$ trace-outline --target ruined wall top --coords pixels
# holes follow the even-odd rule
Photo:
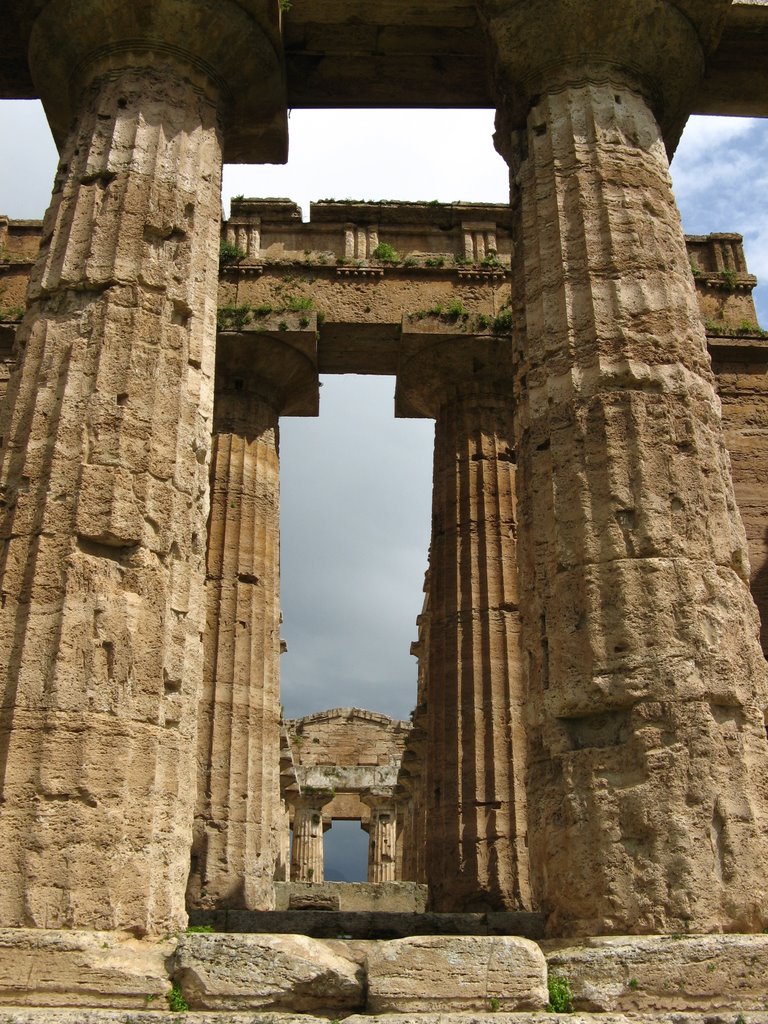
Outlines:
[[[350,766],[368,767],[399,764],[411,726],[409,722],[392,719],[385,715],[356,708],[337,708],[286,721],[285,726],[293,752],[294,762],[305,767],[324,766]]]

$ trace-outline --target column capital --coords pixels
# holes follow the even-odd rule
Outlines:
[[[160,74],[179,74],[216,99],[225,132],[224,158],[229,162],[284,162],[287,158],[287,127],[285,77],[282,53],[279,6],[275,0],[126,0],[41,0],[27,6],[21,29],[29,33],[29,65],[57,145],[62,143],[77,112],[83,91],[99,78],[112,78],[124,71],[144,69]]]
[[[360,792],[360,800],[374,811],[394,812],[395,804],[395,786],[383,786],[381,787],[369,788]]]
[[[542,92],[591,81],[616,81],[644,94],[666,137],[680,131],[689,113],[689,101],[703,75],[707,58],[713,51],[724,27],[730,0],[476,0],[492,47],[497,100],[515,129],[523,126],[533,99]]]
[[[333,800],[335,795],[335,791],[331,789],[319,789],[307,787],[296,794],[289,797],[290,806],[296,811],[300,810],[321,812],[324,806]]]
[[[506,396],[511,401],[513,376],[512,355],[512,340],[509,335],[471,334],[445,329],[443,325],[420,321],[418,325],[404,324],[401,337],[395,399],[395,415],[399,418],[437,418],[440,408],[450,401],[469,396]]]
[[[317,340],[316,327],[310,322],[307,327],[269,332],[246,327],[242,332],[222,332],[218,335],[216,355],[216,385],[217,401],[230,396],[236,398],[239,406],[251,400],[261,400],[282,416],[317,416],[319,411],[319,379],[317,365]]]

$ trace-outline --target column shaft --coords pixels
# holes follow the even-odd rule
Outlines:
[[[204,680],[200,704],[198,743],[198,797],[194,849],[197,860],[197,906],[268,908],[273,904],[273,879],[279,844],[280,787],[279,684],[280,628],[279,585],[279,479],[277,411],[254,395],[216,393],[211,511],[209,532]]]
[[[397,807],[393,799],[381,797],[377,798],[363,794],[362,800],[372,808],[368,830],[369,838],[367,879],[369,883],[377,883],[395,881],[397,876]]]
[[[323,804],[308,798],[298,798],[295,807],[291,861],[291,881],[319,883],[324,881],[324,860],[323,841],[324,834],[322,810]]]
[[[183,895],[190,843],[196,692],[201,673],[207,476],[212,414],[221,152],[216,106],[183,76],[141,68],[98,79],[83,97],[80,115],[64,147],[37,267],[32,274],[29,309],[19,332],[22,360],[9,389],[3,425],[0,661],[5,665],[0,733],[0,868],[4,882],[0,902],[2,924],[173,931],[184,923]]]
[[[526,317],[516,385],[519,517],[525,648],[530,671],[531,765],[528,795],[533,883],[553,931],[598,934],[610,932],[751,930],[764,924],[768,747],[765,734],[766,666],[757,641],[758,620],[750,595],[745,538],[735,504],[715,391],[680,222],[672,195],[664,143],[647,103],[617,69],[584,67],[581,80],[545,90],[533,101],[514,167],[514,209],[521,274],[518,302]]]
[[[511,404],[508,399],[474,394],[445,403],[437,414],[434,469],[433,524],[430,566],[430,639],[429,643],[427,771],[427,833],[426,866],[432,904],[436,910],[519,909],[530,905],[526,850],[525,769],[517,578],[515,559],[514,470],[511,446]]]

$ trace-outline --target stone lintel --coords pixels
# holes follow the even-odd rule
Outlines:
[[[330,792],[351,790],[358,792],[362,790],[376,790],[382,787],[391,787],[396,783],[397,773],[397,764],[374,767],[358,766],[296,766],[297,780],[303,791],[308,787],[316,791],[326,790]]]
[[[363,12],[353,0],[335,3],[331,10],[326,0],[305,0],[292,6],[284,18],[288,104],[293,108],[334,107],[383,107],[488,108],[494,106],[485,65],[484,43],[471,0],[436,0],[416,7],[408,0],[372,5]],[[768,6],[754,0],[732,3],[725,32],[694,102],[694,113],[763,116],[768,115],[768,71],[763,57],[768,49]],[[34,99],[39,95],[29,71],[27,56],[27,31],[16,20],[16,11],[31,6],[28,0],[12,0],[4,6],[3,45],[0,55],[0,98]],[[450,60],[450,74],[445,73],[446,60]]]
[[[475,388],[486,391],[501,389],[512,395],[512,349],[509,335],[478,334],[461,331],[458,325],[431,318],[414,321],[406,317],[403,322],[395,401],[395,415],[399,418],[435,418],[444,402],[464,391]]]
[[[308,322],[305,327],[300,327],[298,314],[286,314],[278,321],[274,317],[242,330],[220,332],[217,339],[216,368],[217,390],[224,392],[240,392],[260,397],[272,405],[281,416],[317,416],[319,412],[319,384],[317,366],[317,335],[316,314],[310,312],[304,317]]]
[[[768,65],[764,57],[768,49],[768,6],[760,0],[733,3],[729,11],[726,26],[716,51],[709,61],[706,74],[695,99],[693,112],[697,114],[768,117]]]

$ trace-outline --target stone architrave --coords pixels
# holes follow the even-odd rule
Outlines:
[[[9,389],[3,417],[0,657],[2,676],[0,851],[0,923],[13,926],[106,928],[165,933],[182,928],[193,809],[196,698],[201,677],[208,475],[212,421],[222,146],[229,97],[242,92],[242,57],[249,53],[266,78],[279,75],[269,12],[231,2],[160,0],[127,4],[102,0],[42,0],[22,12],[31,21],[30,66],[53,125],[73,125],[62,142],[61,159],[18,341],[23,354]]]
[[[383,790],[367,790],[361,794],[361,799],[371,810],[368,832],[369,836],[367,881],[371,883],[391,882],[396,880],[398,811],[393,788]]]
[[[305,791],[291,799],[294,809],[293,838],[291,853],[291,881],[317,883],[324,881],[324,832],[323,807],[333,799],[333,791]]]
[[[316,324],[296,331],[221,333],[217,344],[212,486],[207,565],[207,616],[203,678],[198,721],[198,790],[188,902],[200,908],[272,909],[274,898],[273,884],[283,831],[287,833],[280,791],[280,721],[279,480],[278,415],[317,415],[319,390],[316,363]]]
[[[437,911],[516,910],[530,908],[525,830],[525,749],[515,541],[514,463],[512,437],[510,339],[420,330],[405,325],[397,381],[396,414],[430,416],[436,419],[429,595],[430,618],[427,693],[425,864],[432,908]]]
[[[756,930],[766,923],[768,751],[764,715],[768,700],[767,668],[757,640],[758,620],[750,595],[745,537],[736,508],[712,376],[682,229],[671,189],[664,139],[673,147],[729,4],[720,0],[479,0],[496,64],[498,145],[510,163],[516,258],[515,407],[518,454],[518,518],[524,649],[529,672],[529,839],[533,889],[553,934]]]

